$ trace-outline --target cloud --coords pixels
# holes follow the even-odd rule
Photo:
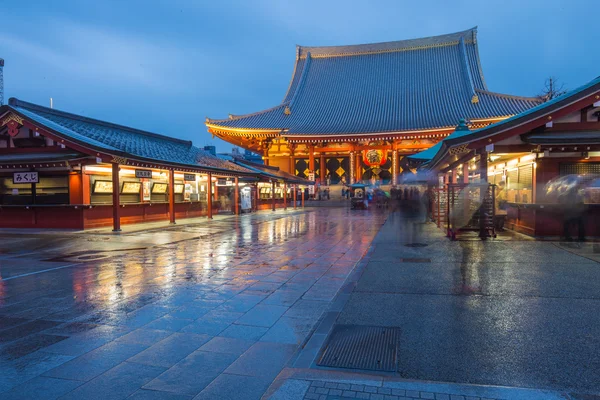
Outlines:
[[[163,90],[180,90],[186,85],[178,79],[176,71],[182,68],[186,62],[186,51],[150,38],[143,39],[126,32],[119,32],[94,26],[82,25],[70,21],[56,20],[48,23],[46,36],[33,40],[25,35],[13,35],[5,33],[0,36],[0,46],[27,58],[33,59],[40,67],[49,66],[72,76],[98,81],[109,84],[132,86],[142,86],[152,89]]]

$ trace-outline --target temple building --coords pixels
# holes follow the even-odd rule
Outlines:
[[[228,142],[262,155],[266,165],[273,166],[302,178],[310,178],[325,183],[352,183],[360,181],[376,181],[383,184],[395,183],[402,170],[400,163],[404,157],[428,149],[452,133],[460,119],[466,119],[472,128],[480,128],[520,113],[541,103],[538,99],[514,96],[489,91],[483,76],[478,51],[477,32],[475,28],[461,32],[425,38],[371,44],[322,47],[297,46],[295,66],[288,89],[281,103],[269,109],[245,115],[231,115],[224,119],[205,119],[210,134]]]
[[[494,188],[489,197],[502,196],[507,228],[536,237],[548,237],[569,236],[569,228],[565,231],[565,222],[575,209],[580,215],[583,229],[578,234],[590,237],[600,237],[598,225],[600,218],[600,76],[591,81],[567,93],[512,117],[483,128],[471,130],[462,122],[452,134],[428,150],[408,157],[412,168],[428,171],[434,192],[432,208],[432,216],[440,228],[450,227],[448,215],[452,205],[458,210],[469,210],[469,204],[477,206],[481,201],[472,198],[479,185]],[[565,196],[575,190],[578,196],[571,197]],[[570,233],[574,238],[577,232],[574,226]]]
[[[211,218],[214,213],[238,213],[266,209],[298,207],[298,185],[308,185],[309,181],[283,172],[275,167],[264,170],[224,160],[194,146],[192,142],[40,106],[11,97],[8,105],[0,106],[0,228],[51,228],[86,229],[112,226],[118,232],[122,224],[164,221],[175,223],[178,219],[205,216]]]

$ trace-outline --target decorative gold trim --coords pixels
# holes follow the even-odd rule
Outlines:
[[[473,95],[471,100],[472,104],[476,104],[479,103],[479,98],[477,94],[475,94]]]
[[[112,160],[109,162],[113,163],[122,164],[127,164],[127,158],[119,156],[113,156]]]
[[[286,106],[284,110],[284,114],[287,115],[291,115],[291,110],[289,106]]]
[[[450,155],[459,155],[464,154],[469,152],[468,146],[467,144],[463,144],[463,145],[456,146],[449,149],[448,151]]]
[[[230,128],[217,125],[209,123],[204,124],[209,128],[224,132],[237,132],[254,133],[252,132],[261,133],[277,133],[281,132],[281,129],[265,129],[243,128]]]
[[[23,118],[13,113],[10,113],[8,116],[3,119],[1,125],[4,126],[8,124],[9,122],[14,121],[19,125],[23,125]]]

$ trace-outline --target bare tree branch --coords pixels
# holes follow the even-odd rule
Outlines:
[[[567,89],[565,89],[564,83],[559,82],[558,78],[551,76],[545,82],[544,87],[541,92],[537,97],[544,102],[546,102],[567,93]]]

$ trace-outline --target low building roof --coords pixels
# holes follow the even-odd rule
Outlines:
[[[245,175],[253,175],[252,171],[239,165],[221,159],[197,147],[193,146],[192,142],[111,123],[53,109],[11,98],[8,106],[4,106],[5,111],[0,114],[4,114],[8,111],[12,111],[36,124],[46,128],[51,132],[94,151],[99,151],[114,155],[160,163],[191,168],[204,168],[209,172]]]
[[[486,139],[496,134],[517,128],[536,120],[540,120],[541,126],[548,121],[541,121],[541,117],[545,117],[592,95],[599,96],[600,90],[600,76],[579,87],[551,100],[511,117],[483,128],[471,131],[456,131],[433,147],[429,149],[407,157],[411,159],[429,163],[429,167],[435,162],[442,159],[448,152],[450,148],[470,143],[476,140]],[[581,136],[580,139],[585,140],[589,140],[589,135],[585,136]],[[578,133],[569,133],[572,140]],[[593,99],[597,102],[600,97]],[[544,136],[548,139],[552,136]]]
[[[227,119],[206,119],[209,129],[239,131],[250,130],[279,132],[286,137],[353,135],[404,132],[452,128],[459,119],[485,119],[512,116],[539,104],[539,99],[506,95],[490,92],[485,83],[480,65],[475,28],[465,31],[433,37],[362,45],[318,47],[298,47],[294,72],[287,92],[282,102],[273,108],[247,115],[231,116]]]

